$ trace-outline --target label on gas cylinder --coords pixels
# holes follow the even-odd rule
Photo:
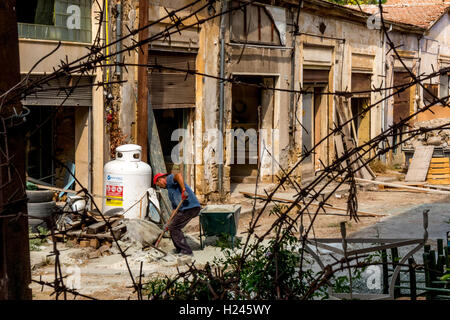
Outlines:
[[[123,206],[123,182],[121,177],[116,177],[108,175],[107,177],[106,188],[106,205],[109,206]]]

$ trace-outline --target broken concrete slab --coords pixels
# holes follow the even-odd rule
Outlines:
[[[146,220],[136,219],[124,219],[122,223],[126,225],[127,230],[122,239],[124,241],[134,241],[141,244],[141,246],[146,246],[151,245],[155,242],[162,231],[155,223]]]

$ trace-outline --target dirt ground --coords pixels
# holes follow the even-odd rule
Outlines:
[[[421,205],[437,203],[450,203],[448,195],[429,194],[389,189],[385,191],[360,191],[358,195],[358,210],[379,215],[375,217],[360,217],[359,221],[349,220],[348,216],[324,215],[319,214],[310,235],[319,238],[340,238],[340,222],[346,222],[348,236],[367,227]],[[62,243],[58,243],[58,248],[62,251],[63,273],[68,272],[68,267],[75,264],[81,269],[81,287],[79,292],[102,300],[127,299],[136,299],[136,295],[132,289],[130,277],[120,255],[116,254],[98,259],[88,259],[91,248],[84,248],[70,247]],[[41,276],[43,281],[54,281],[54,268],[51,259],[45,257],[51,250],[52,245],[48,243],[42,247],[42,251],[33,251],[31,255],[33,268],[32,273],[32,279],[39,280]],[[184,228],[194,252],[194,259],[200,267],[214,256],[220,256],[219,249],[210,244],[204,250],[200,250],[198,239],[198,232],[199,228],[198,219],[194,219]],[[145,269],[143,282],[150,277],[160,277],[166,275],[173,275],[184,268],[181,264],[150,262],[145,264]],[[251,219],[252,200],[241,197],[235,197],[231,202],[242,204],[243,212],[239,220],[238,237],[244,238]],[[31,285],[33,292],[33,298],[38,300],[55,299],[55,295],[49,296],[53,289],[35,283]],[[266,232],[277,217],[266,212],[261,218],[258,224],[257,234],[260,235]],[[333,195],[327,203],[336,207],[345,208],[347,199],[344,191],[337,196]],[[163,239],[162,248],[169,251],[173,249],[170,239]],[[139,274],[139,258],[132,263],[133,275]],[[304,216],[304,224],[307,228],[310,223],[310,216]],[[342,214],[346,212],[329,209],[326,213]],[[132,254],[139,256],[139,249]],[[290,196],[286,193],[279,196],[281,197]],[[69,294],[68,299],[75,298]]]

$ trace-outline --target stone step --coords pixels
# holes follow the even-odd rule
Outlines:
[[[234,183],[256,183],[257,179],[257,176],[231,176],[231,182]]]
[[[258,172],[257,167],[256,165],[251,165],[248,164],[244,165],[236,165],[232,166],[231,173],[232,176],[257,176]]]

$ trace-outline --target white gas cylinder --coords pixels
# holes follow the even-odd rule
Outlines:
[[[141,161],[142,146],[131,144],[127,144],[116,147],[116,159],[105,164],[104,169],[103,204],[103,211],[104,215],[123,214],[125,218],[134,219],[144,219],[147,211],[148,201],[147,190],[151,188],[152,171],[150,166],[146,163]]]

